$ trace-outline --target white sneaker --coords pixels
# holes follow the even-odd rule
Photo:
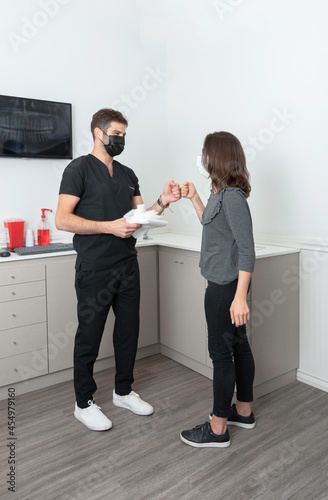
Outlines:
[[[89,407],[80,409],[75,402],[75,406],[74,417],[82,423],[91,430],[96,431],[102,431],[110,429],[112,426],[112,422],[101,412],[101,408],[95,404],[96,403],[89,399],[88,403]]]
[[[115,390],[113,390],[113,404],[118,407],[126,408],[138,415],[150,415],[154,412],[154,408],[149,404],[141,399],[140,396],[133,391],[130,392],[130,394],[124,396],[120,396],[116,394]]]

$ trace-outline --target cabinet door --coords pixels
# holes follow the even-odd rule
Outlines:
[[[68,368],[73,366],[73,351],[74,339],[77,327],[77,314],[76,309],[77,303],[74,285],[75,277],[75,256],[71,255],[50,259],[46,266],[47,296],[48,330],[48,344],[49,366],[49,373]]]
[[[144,248],[138,249],[138,258],[140,270],[141,304],[140,302],[140,330],[138,347],[142,347],[158,343],[159,342],[158,327],[158,300],[157,251],[155,247],[146,247]]]
[[[188,357],[206,365],[206,325],[204,309],[204,297],[206,282],[200,274],[198,263],[199,259],[198,253],[160,249],[159,253],[160,297],[160,343]]]
[[[274,257],[257,259],[252,280],[252,307],[250,325],[252,329],[251,338],[252,349],[255,361],[255,375],[254,386],[259,385],[296,369],[299,363],[299,289],[294,279],[289,278],[298,268],[298,253]]]

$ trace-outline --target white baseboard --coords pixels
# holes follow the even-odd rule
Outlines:
[[[309,374],[300,370],[297,370],[297,380],[304,383],[324,391],[328,393],[328,381],[326,380],[321,379],[315,376]]]

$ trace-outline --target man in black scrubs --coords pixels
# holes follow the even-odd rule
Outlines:
[[[55,225],[59,229],[75,233],[73,241],[77,254],[75,287],[78,301],[78,327],[75,338],[74,359],[75,417],[91,430],[100,431],[110,429],[113,423],[102,413],[92,397],[97,388],[93,376],[93,368],[97,357],[106,320],[111,306],[115,316],[113,339],[116,370],[113,397],[114,405],[128,409],[139,415],[151,415],[154,407],[144,401],[132,390],[133,374],[139,331],[139,314],[140,292],[138,260],[135,246],[136,240],[132,235],[141,225],[127,223],[123,215],[143,203],[137,177],[132,170],[112,158],[123,152],[127,121],[120,112],[110,109],[103,109],[94,114],[91,124],[94,146],[92,153],[73,160],[65,169],[61,184]],[[161,213],[167,206],[181,198],[179,185],[171,181],[166,184],[157,202],[149,209]]]

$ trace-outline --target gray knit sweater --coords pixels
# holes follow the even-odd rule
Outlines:
[[[217,193],[211,193],[207,204],[203,214],[201,222],[203,226],[200,265],[202,276],[208,280],[220,284],[226,284],[231,282],[238,278],[239,270],[249,272],[253,272],[255,263],[255,254],[251,216],[245,193],[240,188],[227,188]]]

